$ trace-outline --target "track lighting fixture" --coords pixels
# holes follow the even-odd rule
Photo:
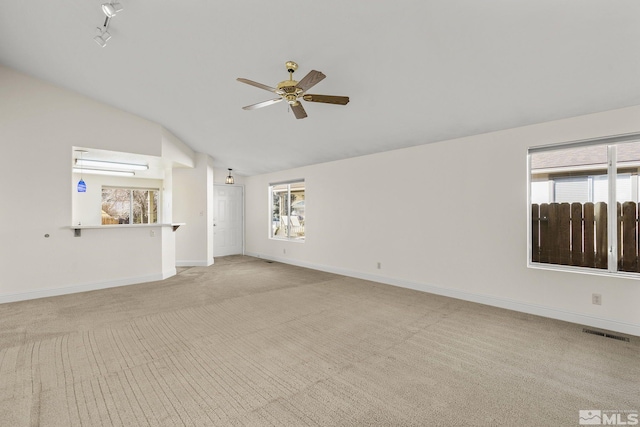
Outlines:
[[[107,42],[111,37],[110,33],[107,31],[111,19],[119,12],[123,10],[121,3],[110,2],[102,4],[102,10],[106,16],[104,23],[102,27],[97,27],[97,34],[94,38],[94,40],[99,46],[104,47],[106,46]]]

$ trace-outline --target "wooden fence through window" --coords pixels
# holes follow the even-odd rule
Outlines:
[[[534,262],[608,269],[607,206],[606,202],[590,203],[555,203],[531,204],[532,229],[532,261]],[[640,272],[638,231],[639,205],[634,202],[617,203],[618,271]]]

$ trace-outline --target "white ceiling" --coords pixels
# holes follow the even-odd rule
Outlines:
[[[124,10],[111,20],[110,31],[113,37],[104,49],[93,42],[94,29],[104,21],[100,0],[3,0],[0,6],[0,63],[162,124],[196,151],[210,154],[219,168],[232,168],[241,175],[251,175],[579,115],[640,104],[640,2],[636,0],[401,0],[397,1],[211,0],[121,0]],[[309,117],[297,121],[284,102],[249,112],[240,107],[273,98],[272,93],[234,81],[240,76],[272,86],[289,77],[283,63],[293,59],[300,67],[295,76],[299,81],[312,68],[328,75],[310,93],[351,96],[348,106],[303,102]]]

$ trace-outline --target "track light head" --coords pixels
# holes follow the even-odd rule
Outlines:
[[[114,17],[116,14],[115,8],[109,3],[104,3],[106,4],[102,4],[102,9],[106,16],[109,17]]]
[[[110,39],[111,38],[111,34],[107,31],[106,27],[97,27],[96,30],[96,36],[94,37],[94,41],[99,45],[102,47],[105,47],[107,43]]]
[[[107,40],[103,39],[102,36],[99,35],[94,37],[94,40],[99,46],[104,48],[106,46],[107,42]]]
[[[96,27],[96,36],[98,36],[102,38],[105,42],[109,40],[111,38],[111,34],[108,31],[106,26],[104,27]]]
[[[122,5],[119,3],[105,3],[103,4],[102,5],[102,9],[106,16],[110,18],[115,17],[116,13],[122,11],[123,9]]]

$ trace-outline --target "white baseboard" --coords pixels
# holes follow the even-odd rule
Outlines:
[[[163,280],[176,275],[177,273],[177,271],[175,267],[168,270],[162,272],[162,279]]]
[[[213,259],[209,260],[182,260],[176,261],[176,266],[179,267],[196,267],[194,266],[207,267],[213,265],[214,261]]]
[[[28,292],[4,295],[0,295],[0,304],[42,298],[77,293],[123,286],[138,284],[148,282],[163,280],[176,274],[176,269],[172,268],[162,273],[143,276],[131,277],[105,282],[98,282],[71,286],[33,291]]]
[[[296,261],[286,258],[266,256],[262,254],[247,252],[246,255],[313,269],[386,284],[454,298],[540,316],[564,321],[632,335],[640,336],[640,325],[634,324],[572,312],[547,307],[503,298],[499,298],[431,285],[364,273],[345,269]]]

